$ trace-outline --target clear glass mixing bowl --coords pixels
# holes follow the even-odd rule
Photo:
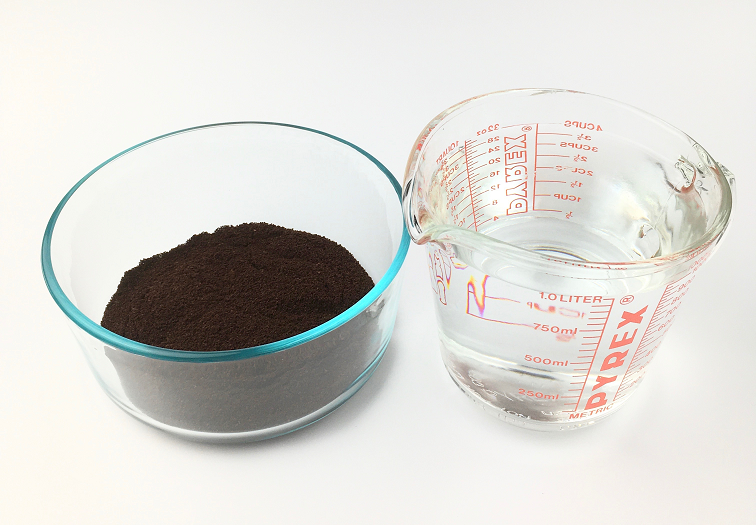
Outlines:
[[[128,413],[153,426],[190,439],[206,441],[254,441],[292,432],[324,417],[352,396],[369,378],[381,360],[393,330],[400,287],[399,273],[410,243],[402,218],[399,183],[379,161],[352,143],[316,130],[278,123],[240,122],[200,126],[156,137],[119,153],[90,172],[65,195],[49,220],[42,246],[42,271],[50,293],[67,318],[95,376],[109,397]],[[120,336],[101,327],[99,321],[124,272],[138,264],[140,260],[176,247],[196,233],[247,222],[265,222],[322,235],[348,248],[377,284],[354,306],[324,324],[293,337],[252,348],[212,352],[196,352],[153,347]]]

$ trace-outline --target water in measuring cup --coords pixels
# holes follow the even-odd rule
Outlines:
[[[626,295],[606,288],[600,281],[580,283],[581,293],[550,293],[548,284],[536,282],[506,282],[493,277],[497,264],[507,264],[447,245],[445,250],[435,246],[429,248],[432,282],[440,304],[436,307],[443,359],[452,378],[461,389],[488,411],[510,422],[534,428],[565,429],[591,424],[618,407],[639,384],[657,344],[668,328],[675,310],[656,308],[662,299],[674,304],[688,290],[685,282]],[[546,255],[578,261],[620,262],[652,258],[669,253],[680,242],[679,233],[670,229],[670,221],[655,221],[659,231],[646,223],[624,239],[609,229],[535,215],[524,215],[518,219],[479,229],[479,233]],[[627,332],[622,325],[628,318],[636,331],[634,346],[619,368],[623,374],[608,382],[613,376],[599,371],[600,360],[611,359],[610,342],[623,340]],[[696,232],[705,227],[705,219],[693,217],[685,232]],[[631,212],[619,209],[618,215]]]

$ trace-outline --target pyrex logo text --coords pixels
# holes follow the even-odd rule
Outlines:
[[[509,215],[524,213],[528,211],[527,155],[527,137],[525,133],[515,138],[504,136],[504,156],[506,191],[506,196],[511,198],[505,214]]]
[[[598,349],[592,370],[600,362],[600,366],[595,383],[590,390],[592,393],[585,403],[584,410],[595,410],[605,405],[610,399],[608,394],[616,393],[619,386],[618,380],[625,372],[629,364],[627,359],[631,344],[635,341],[648,307],[647,305],[640,310],[633,312],[627,310],[622,312],[620,321],[613,335],[607,350],[602,352]]]

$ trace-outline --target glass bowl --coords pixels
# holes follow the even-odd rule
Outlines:
[[[283,435],[316,421],[340,406],[367,381],[381,360],[393,330],[400,287],[399,272],[410,243],[402,218],[399,183],[379,161],[358,147],[333,135],[299,126],[262,122],[234,122],[195,127],[156,137],[117,154],[88,173],[64,196],[48,223],[42,244],[42,270],[50,294],[66,316],[96,378],[109,397],[129,414],[153,426],[189,439],[204,441],[253,441]],[[247,222],[265,222],[321,235],[336,241],[352,253],[376,283],[372,290],[346,311],[325,323],[290,338],[250,348],[202,353],[155,347],[119,336],[99,325],[105,308],[125,271],[136,266],[140,260],[173,248],[198,233]]]

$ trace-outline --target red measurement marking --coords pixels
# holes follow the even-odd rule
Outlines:
[[[584,351],[592,351],[593,354],[590,357],[590,363],[576,363],[581,365],[588,364],[588,369],[573,369],[579,371],[587,370],[581,377],[584,377],[578,398],[578,402],[575,403],[575,407],[572,411],[574,412],[578,407],[586,386],[589,377],[587,372],[592,368],[594,362],[603,337],[610,313],[614,303],[614,299],[610,299],[611,303],[608,305],[597,305],[595,309],[591,309],[588,315],[600,313],[596,309],[609,307],[609,310],[605,312],[605,317],[600,317],[588,318],[598,320],[603,319],[603,323],[593,323],[601,326],[600,335],[598,336],[583,336],[583,339],[594,338],[598,340],[594,342],[582,343],[582,345],[592,346],[593,350],[581,350]],[[589,356],[585,356],[586,360]]]
[[[463,184],[466,180],[469,182],[469,179],[464,178],[460,180],[460,182],[451,187],[451,191],[453,192],[457,188]]]
[[[662,334],[662,335],[651,341],[644,343],[642,340],[641,343],[636,351],[636,352],[641,350],[641,349],[646,347],[655,342],[658,341],[663,338],[664,334]]]
[[[535,135],[534,160],[533,164],[534,168],[533,179],[532,193],[533,193],[531,210],[535,211],[536,183],[538,168],[537,169],[538,149],[538,144],[539,126],[540,125],[536,124],[535,131]]]
[[[540,134],[545,135],[557,135],[568,136],[572,136],[572,134],[566,133],[558,133],[550,132],[552,133],[547,132],[543,132]]]
[[[484,151],[484,152],[474,156],[468,158],[473,159],[474,159],[489,153]]]
[[[539,182],[546,183],[566,183],[566,181],[550,180],[542,180]]]
[[[479,317],[480,316],[474,316],[485,320],[499,323],[504,324],[518,326],[522,326],[530,328],[534,328],[532,324],[527,324],[510,322],[492,319]]]
[[[476,231],[478,230],[477,219],[476,220],[475,208],[473,200],[472,189],[470,177],[471,177],[470,171],[470,167],[468,155],[468,143],[471,141],[465,141],[464,148],[464,154],[465,158],[467,175],[469,191],[470,191],[470,198],[472,207],[473,219],[473,224]]]

